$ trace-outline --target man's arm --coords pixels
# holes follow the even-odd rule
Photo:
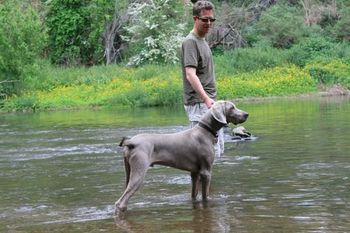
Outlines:
[[[189,82],[193,88],[199,95],[209,109],[212,105],[213,105],[215,101],[208,96],[205,91],[197,75],[196,74],[196,68],[192,67],[185,67],[186,77],[186,78]]]

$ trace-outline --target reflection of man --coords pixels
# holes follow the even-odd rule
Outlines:
[[[198,0],[193,6],[193,15],[194,25],[193,29],[184,40],[182,44],[182,63],[185,109],[192,127],[197,124],[206,111],[212,106],[216,98],[216,89],[214,69],[212,54],[208,44],[205,39],[206,34],[207,34],[215,21],[214,14],[214,6],[210,1]],[[223,131],[220,129],[219,136],[219,142],[216,148],[216,154],[219,155],[223,152]]]

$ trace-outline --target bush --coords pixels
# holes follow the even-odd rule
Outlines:
[[[129,60],[128,65],[140,65],[146,63],[171,63],[175,64],[179,61],[178,56],[178,51],[183,39],[184,30],[186,25],[180,23],[182,14],[180,12],[179,4],[175,1],[154,0],[149,2],[137,3],[130,4],[128,12],[132,19],[129,24],[124,28],[127,32],[122,38],[129,43],[129,56],[131,57]]]
[[[311,76],[312,77],[320,83],[327,85],[339,84],[349,89],[350,89],[350,64],[347,64],[341,60],[333,60],[323,59],[311,63],[306,66],[305,70],[309,72]]]
[[[295,66],[288,67],[280,67],[247,73],[238,74],[233,76],[226,76],[221,78],[218,82],[218,90],[220,99],[228,99],[236,97],[252,97],[275,96],[280,96],[313,92],[316,91],[316,83],[307,72]]]
[[[115,65],[105,66],[105,69],[98,67],[87,69],[73,69],[71,72],[76,74],[76,80],[72,79],[70,84],[67,78],[64,83],[52,85],[50,90],[44,90],[29,92],[19,97],[14,97],[6,101],[3,110],[24,109],[47,109],[54,108],[58,109],[71,108],[84,108],[94,106],[118,106],[122,105],[131,106],[169,106],[182,103],[183,93],[181,70],[179,66],[161,66],[147,65],[136,69],[124,68]],[[254,96],[255,97],[289,95],[312,92],[316,90],[316,83],[307,72],[295,66],[291,66],[285,67],[281,66],[268,69],[251,72],[232,74],[228,74],[221,76],[217,79],[218,93],[218,99],[229,99]],[[58,75],[65,75],[57,70],[51,73],[61,73]],[[72,69],[67,69],[67,73]]]
[[[263,69],[272,68],[280,65],[285,62],[285,55],[283,51],[279,49],[268,47],[256,47],[254,48],[242,48],[224,52],[224,54],[220,56],[216,56],[215,59],[217,76],[227,75],[236,73],[241,72],[250,72],[259,70]]]
[[[350,64],[350,48],[349,43],[345,42],[341,43],[337,44],[338,45],[334,47],[334,51],[337,56],[336,57],[343,60],[345,63]]]
[[[301,11],[298,11],[297,8],[282,4],[276,4],[265,11],[261,16],[258,22],[254,25],[254,29],[251,33],[256,33],[259,35],[255,36],[258,40],[265,40],[270,42],[274,47],[281,48],[290,48],[294,44],[298,42],[303,36],[305,32],[305,28],[303,18]]]
[[[31,6],[21,1],[5,0],[0,5],[0,96],[8,96],[20,93],[28,74],[33,71],[36,60],[39,56],[44,46],[46,39],[39,16]]]
[[[182,82],[180,76],[180,67],[166,66],[157,67],[153,65],[149,65],[145,66],[141,69],[134,69],[124,68],[114,65],[90,68],[71,68],[69,69],[55,68],[50,72],[44,71],[53,76],[58,75],[55,80],[49,84],[43,84],[50,89],[41,88],[39,90],[26,93],[19,97],[15,97],[7,101],[3,107],[4,110],[17,109],[25,109],[33,107],[40,109],[61,108],[81,108],[95,106],[113,106],[117,105],[140,106],[149,106],[172,105],[182,102]],[[70,76],[66,77],[68,73]]]
[[[336,37],[339,41],[348,42],[350,42],[350,7],[346,7],[340,11],[340,19],[335,25],[333,32]]]
[[[295,45],[290,49],[287,52],[287,61],[293,64],[297,65],[301,67],[305,66],[305,64],[314,59],[316,59],[320,57],[332,57],[336,56],[334,52],[335,44],[326,40],[325,38],[321,37],[317,37],[315,38],[308,38]]]
[[[12,101],[5,102],[5,104],[6,105],[2,106],[5,110],[12,111],[35,111],[37,106],[35,105],[39,102],[38,101],[35,96],[18,96],[20,97],[13,98]]]
[[[48,2],[49,6],[49,10],[46,21],[49,35],[49,45],[51,61],[56,64],[69,65],[79,65],[84,64],[89,59],[88,54],[92,54],[87,40],[89,33],[89,12],[87,6],[87,1],[73,0],[53,0]]]

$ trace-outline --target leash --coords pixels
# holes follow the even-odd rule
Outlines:
[[[210,132],[215,138],[218,138],[218,136],[217,132],[213,131],[210,127],[205,124],[201,122],[198,122],[198,126],[199,126]]]

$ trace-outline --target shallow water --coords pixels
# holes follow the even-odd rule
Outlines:
[[[211,199],[208,203],[192,202],[190,196],[190,178],[187,172],[159,166],[150,169],[143,186],[131,199],[125,221],[115,221],[113,217],[114,203],[124,189],[124,171],[121,152],[116,143],[124,136],[131,136],[141,132],[169,133],[187,129],[187,120],[182,108],[162,109],[124,109],[105,111],[50,112],[45,113],[0,115],[0,232],[228,232],[347,232],[350,228],[350,189],[350,120],[350,100],[346,98],[321,98],[317,99],[274,100],[250,103],[237,103],[239,108],[249,111],[250,116],[244,126],[258,138],[253,141],[225,143],[225,154],[215,161],[211,189]]]

